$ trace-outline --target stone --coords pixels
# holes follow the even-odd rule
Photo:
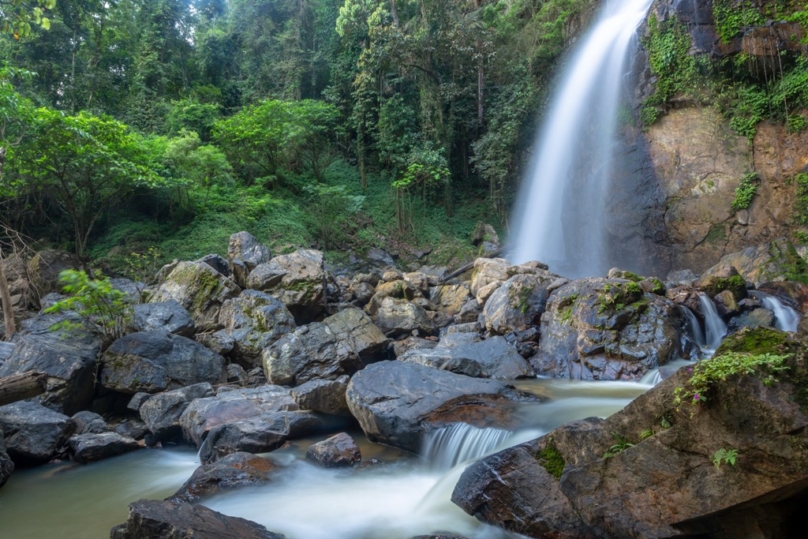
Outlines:
[[[694,282],[699,278],[691,269],[684,269],[682,270],[677,270],[669,272],[666,278],[666,280],[675,286],[679,286],[683,285],[688,286],[692,286]]]
[[[223,457],[219,460],[210,464],[204,464],[196,469],[191,476],[170,498],[173,501],[177,500],[192,503],[221,492],[249,486],[255,486],[267,483],[272,473],[276,471],[278,467],[268,459],[245,452],[237,452]]]
[[[472,298],[463,305],[460,311],[455,317],[455,321],[459,324],[473,323],[479,325],[477,322],[482,312],[482,306],[476,299]]]
[[[498,381],[477,379],[412,363],[397,361],[384,361],[367,366],[352,378],[346,394],[349,408],[370,440],[417,453],[421,447],[421,439],[424,432],[460,421],[479,427],[509,428],[508,415],[501,413],[525,396],[506,384]]]
[[[679,357],[684,327],[683,314],[674,302],[653,294],[644,293],[637,283],[631,281],[600,279],[583,279],[573,281],[554,292],[548,301],[546,310],[541,319],[539,351],[531,360],[531,364],[538,374],[588,380],[628,380],[639,379],[649,370],[666,364],[671,360]]]
[[[294,330],[297,326],[292,315],[283,303],[269,294],[255,290],[245,290],[237,297],[225,301],[219,315],[219,322],[225,332],[233,339],[234,345],[232,352],[235,359],[248,367],[260,366],[262,351],[280,338]]]
[[[214,331],[220,328],[218,321],[219,312],[223,303],[228,299],[238,296],[242,289],[232,281],[206,264],[198,262],[180,262],[159,286],[149,297],[149,303],[157,303],[175,300],[189,312],[195,323],[197,331],[203,332]]]
[[[391,267],[395,267],[395,259],[386,252],[376,247],[372,247],[368,252],[366,256],[368,261],[380,268]]]
[[[730,316],[739,312],[740,307],[733,293],[729,290],[723,290],[713,298],[719,315],[724,316]]]
[[[0,365],[9,358],[14,350],[15,344],[10,342],[0,342]]]
[[[763,308],[756,308],[749,311],[744,312],[737,316],[731,318],[728,324],[728,331],[735,332],[745,328],[773,327],[775,319],[773,311]]]
[[[131,333],[115,341],[103,354],[100,361],[102,365],[100,381],[103,386],[111,390],[127,394],[134,394],[138,392],[156,393],[198,383],[207,382],[213,384],[224,383],[226,379],[226,371],[224,358],[193,340],[180,336],[158,331]]]
[[[38,306],[36,291],[29,278],[27,262],[17,255],[10,255],[0,260],[0,270],[7,279],[13,309],[17,315],[21,315],[29,308]]]
[[[389,341],[382,332],[362,310],[355,308],[347,308],[327,318],[323,322],[339,340],[345,343],[348,348],[364,362],[371,362],[382,358],[386,352]]]
[[[366,282],[358,282],[351,285],[350,290],[358,303],[358,305],[363,306],[369,302],[375,294],[376,290],[374,286]]]
[[[745,281],[734,267],[726,264],[719,264],[707,270],[694,284],[694,287],[712,297],[725,290],[729,290],[737,301],[744,299],[747,295],[747,290]]]
[[[248,287],[267,292],[286,305],[299,325],[314,321],[324,312],[325,304],[326,277],[323,265],[323,254],[318,250],[302,249],[290,254],[277,256],[253,269],[248,278]]]
[[[454,333],[441,340],[438,346],[429,350],[417,349],[412,350],[397,358],[401,361],[406,361],[473,377],[507,380],[535,376],[534,371],[513,345],[509,344],[503,337],[497,336],[481,341],[476,333]],[[452,343],[458,337],[467,342]]]
[[[486,285],[481,287],[477,292],[475,298],[479,305],[484,305],[491,296],[498,288],[502,286],[503,281],[493,281]]]
[[[37,398],[38,401],[55,410],[67,415],[71,415],[88,407],[94,395],[96,372],[96,362],[102,343],[101,337],[89,331],[64,328],[56,330],[51,329],[54,325],[68,321],[75,324],[81,324],[81,319],[71,312],[57,314],[39,315],[24,322],[20,333],[15,336],[15,346],[10,356],[0,367],[0,377],[30,371],[39,371],[48,375],[46,393]]]
[[[213,387],[208,383],[201,383],[162,393],[151,396],[139,409],[140,416],[146,426],[153,436],[155,441],[174,441],[181,438],[182,430],[180,426],[180,418],[187,407],[193,400],[214,396]]]
[[[498,258],[479,258],[474,261],[473,275],[470,284],[470,291],[472,295],[476,297],[480,290],[484,287],[496,282],[504,282],[509,278],[508,269],[509,265],[506,259]]]
[[[420,334],[429,335],[435,333],[434,324],[423,308],[405,300],[387,297],[382,300],[381,305],[375,317],[376,324],[383,333],[389,337],[396,338],[416,331]]]
[[[311,445],[307,450],[306,455],[306,459],[326,468],[352,467],[360,463],[361,459],[361,453],[359,447],[351,436],[346,433],[339,433],[324,440]]]
[[[4,434],[2,428],[0,428],[0,487],[2,487],[7,481],[13,472],[15,468],[14,462],[8,454],[4,439]]]
[[[484,243],[490,243],[496,247],[500,247],[500,240],[498,235],[492,225],[482,222],[478,222],[472,234],[471,241],[473,246],[479,246]]]
[[[87,434],[99,434],[109,431],[108,425],[100,415],[89,411],[82,411],[75,414],[71,417],[71,420],[75,426],[75,430],[74,431],[76,435]]]
[[[141,448],[136,440],[132,438],[124,436],[115,432],[105,432],[103,433],[90,433],[74,435],[68,441],[69,448],[72,455],[73,460],[79,463],[84,464],[101,460],[136,450]]]
[[[40,297],[45,295],[50,292],[61,292],[62,288],[60,281],[60,272],[67,270],[77,270],[81,268],[81,261],[73,254],[62,250],[46,249],[35,254],[28,262],[28,274],[31,282]]]
[[[148,400],[152,395],[149,393],[143,392],[139,392],[132,396],[126,408],[134,412],[139,413],[140,409],[147,399]]]
[[[22,401],[0,407],[0,428],[5,434],[5,443],[7,452],[16,464],[40,464],[45,463],[54,458],[73,432],[75,426],[68,417],[34,402]]]
[[[247,373],[244,368],[237,364],[233,363],[227,365],[227,383],[234,383],[243,386],[247,384],[248,377]]]
[[[197,262],[206,264],[224,276],[230,278],[232,274],[228,260],[217,254],[208,254],[198,260]]]
[[[348,376],[342,376],[335,380],[312,380],[294,388],[291,393],[295,401],[301,410],[308,410],[333,415],[350,416],[345,394],[349,380]]]
[[[131,419],[121,423],[114,428],[114,432],[123,436],[132,438],[136,440],[140,440],[144,438],[149,431],[145,423],[139,420]]]
[[[735,252],[724,255],[716,265],[721,267],[728,266],[735,268],[744,279],[756,285],[767,282],[785,280],[789,270],[800,264],[802,261],[793,244],[783,237],[775,240],[757,245],[750,246]]]
[[[421,272],[415,271],[417,272],[409,272],[404,274],[403,277],[404,280],[409,283],[417,290],[422,294],[426,294],[429,289],[429,281],[427,275]]]
[[[231,334],[224,330],[219,330],[211,333],[201,333],[194,336],[195,340],[207,348],[223,356],[231,354],[235,349],[236,343]]]
[[[270,261],[271,255],[269,248],[262,244],[254,237],[246,231],[242,231],[231,235],[228,247],[228,259],[232,261],[237,259],[242,261],[247,267],[250,272],[257,266]]]
[[[129,515],[125,524],[114,527],[110,533],[110,539],[284,539],[283,535],[272,533],[259,524],[240,518],[227,516],[200,505],[171,501],[141,500],[129,504]]]
[[[443,285],[435,286],[430,289],[429,299],[440,310],[451,316],[458,315],[469,300],[473,299],[470,293],[469,286],[466,283],[454,285]]]
[[[549,282],[533,275],[517,275],[504,282],[486,301],[483,310],[486,329],[494,334],[503,335],[516,331],[523,331],[539,324],[547,303],[548,295],[546,288]]]
[[[378,312],[384,299],[389,297],[399,299],[412,300],[416,298],[422,298],[420,291],[415,288],[412,284],[402,279],[397,279],[390,281],[381,283],[376,286],[376,291],[364,309],[370,316],[375,316]]]
[[[775,282],[768,282],[760,284],[756,290],[774,296],[784,304],[793,308],[802,313],[808,312],[808,287],[805,283],[792,281],[779,281]]]
[[[133,323],[135,331],[149,331],[160,330],[187,337],[193,338],[196,328],[194,321],[186,309],[175,300],[170,300],[165,302],[134,304]]]
[[[394,341],[391,345],[393,356],[397,358],[402,356],[410,350],[415,349],[430,349],[435,348],[438,344],[437,339],[431,338],[432,339],[427,339],[416,337],[408,337],[398,341]]]

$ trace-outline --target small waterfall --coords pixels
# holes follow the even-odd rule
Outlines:
[[[447,470],[462,462],[483,457],[502,445],[512,435],[510,431],[492,428],[477,428],[462,422],[430,432],[426,435],[422,454],[436,469]]]
[[[760,292],[756,292],[765,307],[774,313],[775,321],[775,327],[781,331],[796,332],[800,320],[800,316],[796,310],[784,304],[776,297]]]
[[[680,308],[684,315],[687,321],[687,326],[693,341],[700,347],[704,347],[707,342],[699,321],[695,314],[685,305],[680,305]]]
[[[715,351],[720,345],[727,332],[727,326],[719,315],[712,299],[705,294],[700,293],[699,298],[705,320],[706,336],[706,348],[710,350]]]
[[[636,31],[646,14],[653,0],[617,0],[605,3],[593,28],[579,43],[569,62],[569,66],[551,100],[548,115],[537,139],[535,154],[522,188],[512,225],[513,234],[509,255],[514,263],[541,260],[565,275],[573,277],[603,274],[609,267],[606,254],[604,201],[607,197],[615,148],[619,104],[625,83],[630,52],[636,49]]]

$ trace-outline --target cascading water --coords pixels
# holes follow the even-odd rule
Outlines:
[[[774,313],[775,321],[775,327],[781,331],[796,332],[800,319],[800,315],[792,308],[784,304],[776,297],[760,292],[755,293],[761,300],[764,306]]]
[[[436,430],[428,434],[425,439],[422,454],[436,469],[447,470],[461,463],[484,456],[500,446],[511,437],[512,433],[506,430],[491,428],[480,429],[463,423],[459,423]]]
[[[683,305],[679,305],[681,310],[686,317],[688,329],[693,340],[699,347],[704,347],[707,342],[705,336],[698,319],[694,313],[687,307]]]
[[[573,277],[603,274],[609,268],[605,248],[604,202],[609,189],[619,104],[631,52],[637,48],[635,34],[653,0],[615,0],[606,2],[596,23],[572,56],[568,69],[552,98],[549,115],[540,131],[535,155],[522,190],[512,227],[514,234],[510,248],[512,260],[515,264],[537,259],[549,264],[557,271]]]
[[[728,330],[727,326],[719,315],[713,301],[706,294],[700,293],[699,298],[705,320],[706,336],[706,348],[712,352],[716,350],[720,345]]]

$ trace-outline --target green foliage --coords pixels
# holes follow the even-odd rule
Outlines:
[[[731,204],[731,208],[736,211],[747,209],[751,204],[753,198],[758,190],[760,183],[759,174],[752,172],[744,175],[735,191],[735,197]]]
[[[759,26],[765,24],[766,20],[752,0],[713,0],[713,14],[715,19],[716,31],[724,44],[728,43],[746,27],[755,26]]]
[[[734,449],[726,450],[728,449],[721,448],[714,453],[710,458],[711,462],[713,463],[717,470],[720,470],[721,463],[725,463],[734,466],[736,462],[736,458],[738,454],[738,450]]]
[[[66,270],[60,273],[60,280],[63,290],[67,297],[58,301],[46,309],[44,313],[59,313],[67,311],[76,312],[82,319],[84,323],[105,337],[108,343],[124,335],[132,319],[133,314],[131,304],[127,302],[124,293],[112,287],[109,278],[99,279],[91,279],[84,271]],[[53,325],[52,330],[65,329],[81,329],[69,321],[65,321]]]
[[[614,432],[611,432],[611,436],[615,439],[616,443],[609,447],[609,449],[604,453],[603,458],[606,459],[610,458],[636,445],[628,441],[626,437],[624,437]]]
[[[764,384],[770,385],[778,381],[775,375],[788,369],[784,363],[789,356],[768,353],[758,354],[750,354],[735,352],[725,352],[710,359],[704,360],[696,364],[693,368],[693,373],[687,383],[687,387],[677,387],[674,392],[676,406],[686,402],[696,405],[707,400],[707,396],[712,385],[720,381],[724,381],[729,377],[737,375],[753,375],[760,376]]]
[[[793,180],[796,185],[797,195],[795,203],[795,211],[798,222],[804,225],[808,225],[808,173],[800,173],[794,176]]]
[[[39,26],[46,30],[50,29],[51,19],[45,15],[56,7],[56,0],[3,0],[0,4],[0,26],[3,32],[12,35],[14,39],[31,36],[34,26]]]
[[[543,450],[540,451],[536,456],[536,458],[539,462],[551,475],[557,479],[561,478],[566,463],[562,455],[558,450],[552,439],[550,439]]]

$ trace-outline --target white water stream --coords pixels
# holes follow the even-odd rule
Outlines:
[[[627,73],[631,53],[636,49],[636,30],[645,17],[653,0],[606,0],[594,27],[580,40],[569,61],[568,67],[550,102],[548,115],[539,133],[534,157],[525,179],[511,228],[513,232],[510,248],[513,263],[539,260],[550,265],[553,270],[569,277],[604,275],[609,266],[606,253],[604,207],[609,189],[619,103]]]
[[[700,293],[699,298],[705,322],[706,336],[706,344],[703,348],[711,355],[720,345],[728,330],[727,326],[718,313],[715,305],[712,299],[704,293]]]
[[[800,315],[796,310],[782,303],[778,298],[762,292],[755,292],[756,295],[761,298],[764,307],[770,310],[774,313],[775,321],[775,327],[781,331],[796,332],[800,321]]]

